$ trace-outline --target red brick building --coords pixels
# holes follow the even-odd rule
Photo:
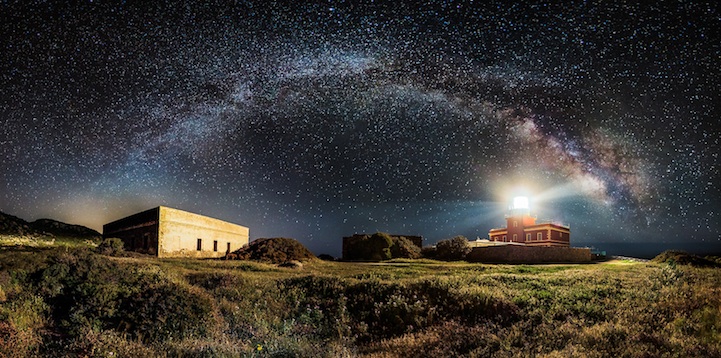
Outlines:
[[[514,206],[506,217],[507,226],[504,228],[494,228],[489,231],[489,240],[495,242],[504,242],[520,244],[524,244],[530,246],[545,246],[566,247],[570,247],[570,227],[559,223],[549,222],[536,222],[537,218],[530,215],[526,200],[524,205],[517,206],[514,199]]]

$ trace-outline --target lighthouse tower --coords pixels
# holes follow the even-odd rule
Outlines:
[[[507,238],[509,242],[525,243],[526,239],[524,229],[536,225],[536,218],[530,215],[530,209],[528,199],[527,197],[515,197],[507,215],[506,214],[507,228]]]
[[[503,242],[528,245],[531,246],[559,246],[566,247],[570,246],[570,227],[559,223],[547,222],[538,223],[536,218],[530,214],[529,201],[527,197],[520,196],[514,198],[511,206],[506,216],[506,228],[496,228],[489,231],[489,241]]]

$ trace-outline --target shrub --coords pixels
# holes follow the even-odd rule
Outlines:
[[[346,257],[343,259],[352,260],[375,261],[387,260],[392,258],[391,248],[394,244],[394,240],[386,233],[378,232],[372,235],[355,235],[349,238],[346,238],[344,243]]]
[[[335,261],[335,259],[332,255],[326,254],[321,254],[317,256],[320,260],[327,261]]]
[[[422,248],[420,253],[423,258],[432,259],[436,259],[437,257],[437,252],[436,247],[432,246],[427,246]]]
[[[97,246],[96,251],[97,252],[104,255],[117,256],[121,255],[124,251],[124,245],[122,240],[118,238],[106,238]]]
[[[407,238],[400,236],[402,237],[393,237],[393,245],[391,248],[391,254],[393,258],[403,258],[416,259],[421,258],[421,249]]]
[[[133,339],[149,343],[204,335],[209,331],[215,306],[208,296],[199,290],[170,279],[157,266],[125,266],[85,249],[66,252],[58,252],[50,258],[50,265],[33,276],[37,278],[37,289],[51,308],[50,312],[57,331],[67,338],[68,342],[79,339],[85,332],[114,330]]]
[[[451,261],[454,260],[463,260],[466,256],[472,249],[468,243],[468,241],[465,237],[461,236],[457,236],[450,239],[442,240],[437,243],[436,248],[436,254],[438,259]]]
[[[393,240],[387,233],[377,232],[370,237],[368,241],[369,246],[371,250],[370,260],[387,260],[392,258],[391,252],[391,248],[393,245]]]
[[[307,261],[317,258],[306,247],[296,240],[289,238],[263,238],[253,241],[248,245],[226,256],[228,259],[253,260],[275,263],[278,264],[293,260],[300,261]]]
[[[213,303],[208,295],[170,282],[162,282],[148,286],[140,285],[147,288],[123,301],[119,312],[122,319],[120,323],[121,331],[145,342],[159,342],[206,336],[211,328],[213,316]]]

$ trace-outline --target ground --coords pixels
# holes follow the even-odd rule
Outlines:
[[[619,356],[721,356],[721,269],[686,266],[673,263],[638,262],[621,260],[581,265],[493,265],[441,262],[430,260],[396,260],[380,264],[360,264],[314,260],[305,262],[302,271],[249,261],[159,259],[140,255],[113,257],[96,254],[87,249],[6,249],[0,250],[0,352],[20,356],[47,355],[62,348],[63,355],[100,356],[323,356],[327,357],[464,356],[614,357]]]

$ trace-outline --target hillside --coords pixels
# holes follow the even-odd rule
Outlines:
[[[30,224],[26,221],[20,218],[7,214],[0,212],[0,235],[14,235],[18,236],[35,235],[37,234],[36,230],[30,227]]]
[[[50,219],[41,219],[31,222],[22,219],[15,216],[0,212],[0,244],[7,245],[30,245],[32,246],[53,243],[57,240],[69,243],[76,242],[81,242],[87,240],[95,241],[99,240],[102,235],[98,232],[84,226],[69,224]]]
[[[99,232],[84,226],[69,224],[50,219],[39,219],[30,223],[30,227],[36,230],[36,231],[48,234],[52,236],[64,237],[87,238],[96,238],[102,236]]]
[[[87,249],[59,249],[28,251],[0,248],[0,356],[29,357],[36,356],[161,357],[165,356],[390,357],[488,356],[507,357],[542,357],[721,356],[721,295],[721,269],[675,264],[622,261],[581,265],[492,265],[409,260],[379,264],[308,261],[302,270],[291,270],[256,261],[159,259],[147,257],[120,258],[98,255]]]

